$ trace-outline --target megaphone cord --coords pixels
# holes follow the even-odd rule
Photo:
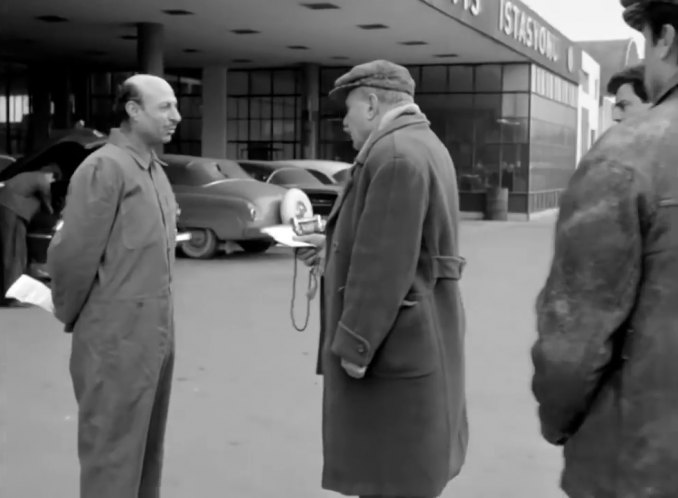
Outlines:
[[[306,297],[307,301],[306,312],[303,326],[297,325],[295,314],[296,291],[297,283],[298,265],[297,250],[295,250],[294,261],[292,292],[292,296],[290,314],[293,326],[297,331],[302,332],[306,330],[310,319],[310,308],[311,302],[318,289],[319,279],[319,265],[317,264],[311,267],[308,277]]]

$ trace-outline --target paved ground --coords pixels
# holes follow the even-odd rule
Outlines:
[[[308,332],[298,333],[290,325],[289,312],[292,260],[284,250],[257,257],[232,256],[209,262],[179,261],[177,291],[178,356],[168,441],[164,498],[215,497],[260,498],[323,498],[337,495],[320,490],[321,451],[319,430],[321,385],[314,373],[318,315],[314,312]],[[550,261],[552,223],[548,220],[528,223],[464,222],[462,248],[469,262],[462,286],[468,314],[468,393],[471,429],[470,451],[461,476],[450,485],[442,498],[563,498],[557,487],[561,462],[560,452],[541,441],[529,382],[532,370],[528,351],[534,337],[533,303]],[[38,310],[0,310],[0,496],[11,498],[77,497],[77,463],[75,445],[75,405],[68,373],[69,339],[50,316]]]

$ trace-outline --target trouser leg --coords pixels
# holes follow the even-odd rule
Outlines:
[[[159,498],[164,454],[164,442],[171,394],[174,360],[174,351],[172,350],[168,355],[162,369],[152,413],[149,427],[140,488],[138,498]]]
[[[143,356],[136,350],[142,350],[144,346],[125,348],[124,354],[116,351],[116,347],[108,343],[109,338],[104,333],[100,339],[93,340],[87,335],[96,335],[98,331],[95,326],[90,330],[74,331],[71,370],[76,398],[79,406],[78,429],[78,451],[81,469],[80,478],[80,498],[133,498],[138,496],[142,475],[149,425],[154,409],[160,366],[146,361],[139,361]]]

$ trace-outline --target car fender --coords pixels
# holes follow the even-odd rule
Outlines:
[[[246,229],[253,221],[250,211],[251,203],[244,199],[236,197],[227,197],[215,195],[207,195],[203,193],[175,193],[176,199],[181,211],[181,215],[178,222],[179,230],[193,228],[203,228],[212,230],[220,241],[237,240],[243,238]]]

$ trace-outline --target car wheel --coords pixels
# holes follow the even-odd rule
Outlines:
[[[268,250],[274,243],[267,241],[251,240],[249,241],[242,241],[238,243],[246,253],[262,253]]]
[[[194,259],[210,259],[215,255],[218,249],[218,242],[216,236],[212,230],[208,229],[190,229],[188,230],[191,234],[191,239],[188,241],[180,243],[180,250],[188,257]]]

